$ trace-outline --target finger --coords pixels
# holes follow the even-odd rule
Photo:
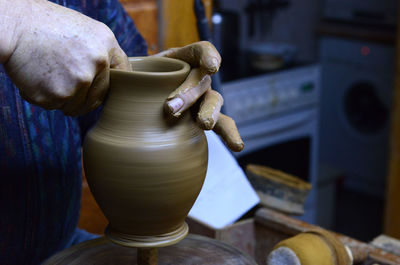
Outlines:
[[[42,93],[27,93],[26,94],[24,90],[19,89],[19,93],[22,98],[28,102],[39,106],[47,110],[57,109],[61,109],[64,104],[64,103],[52,94],[50,93],[44,93],[41,91]]]
[[[110,66],[111,68],[124,70],[131,71],[132,69],[131,64],[130,64],[127,56],[123,50],[116,44],[118,46],[113,48],[109,51],[110,62]]]
[[[231,150],[235,152],[239,152],[244,149],[244,144],[237,129],[236,125],[233,119],[221,113],[219,118],[213,130],[219,135],[221,136]]]
[[[221,57],[214,45],[207,41],[201,41],[179,48],[172,48],[152,56],[159,57],[166,57],[178,59],[182,60],[188,63],[193,67],[199,67],[203,69],[207,74],[213,74],[217,72],[220,66],[221,62]]]
[[[76,90],[77,92],[64,106],[62,109],[66,115],[75,116],[81,115],[85,114],[98,107],[101,103],[104,98],[109,86],[109,64],[108,59],[104,58],[98,58],[96,65],[96,74],[92,81],[87,83],[90,86],[86,87],[86,83],[83,83],[80,88]]]
[[[109,86],[109,73],[110,75],[109,67],[105,67],[96,75],[90,88],[89,89],[87,97],[85,106],[83,110],[86,113],[91,111],[95,109],[100,106],[104,99],[107,93]]]
[[[213,90],[209,90],[204,93],[204,98],[201,103],[197,118],[197,121],[200,127],[204,130],[209,130],[213,129],[215,125],[218,120],[220,113],[221,107],[223,104],[223,99],[221,95],[217,92]]]
[[[177,95],[186,93],[191,89],[199,85],[200,82],[206,78],[208,79],[209,76],[198,68],[195,68],[191,70],[186,79],[181,85],[168,96],[168,99],[171,99],[177,96]]]
[[[186,80],[182,84],[182,85],[169,95],[168,99],[165,104],[165,108],[168,113],[176,117],[179,117],[183,111],[187,110],[190,107],[196,102],[198,98],[202,96],[205,92],[211,88],[211,77],[205,74],[199,69],[195,67],[189,74]]]
[[[82,109],[86,102],[86,97],[91,83],[89,82],[82,82],[75,88],[75,92],[72,97],[65,102],[61,108],[65,115],[72,116],[77,116],[83,111]]]

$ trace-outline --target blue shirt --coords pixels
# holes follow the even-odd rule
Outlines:
[[[0,264],[38,264],[51,255],[60,250],[69,246],[73,234],[78,222],[79,217],[81,190],[81,141],[87,130],[96,120],[99,111],[95,111],[83,117],[77,118],[65,116],[61,111],[48,111],[27,102],[20,97],[18,90],[8,77],[0,64],[0,221]],[[129,16],[125,13],[118,0],[54,0],[53,2],[72,8],[106,24],[111,28],[124,51],[130,56],[139,56],[146,55],[147,48],[144,40],[138,32]]]

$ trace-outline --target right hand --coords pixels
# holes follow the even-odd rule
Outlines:
[[[7,72],[20,91],[21,96],[28,101],[47,109],[59,109],[68,115],[82,115],[94,109],[100,105],[106,94],[109,84],[109,68],[115,68],[130,70],[130,65],[127,57],[120,47],[112,32],[106,25],[72,10],[44,0],[26,1],[29,7],[21,23],[17,27],[17,33],[19,37],[14,50],[4,65]]]
[[[219,112],[223,103],[223,98],[219,93],[211,89],[211,79],[210,75],[214,74],[218,71],[221,61],[221,57],[215,47],[210,43],[206,41],[202,41],[193,43],[183,47],[170,49],[152,56],[161,56],[183,60],[191,65],[192,69],[187,78],[178,88],[169,95],[166,102],[166,109],[170,115],[178,117],[185,111],[198,101],[200,101],[197,117],[197,122],[200,127],[205,130],[213,130],[220,135],[227,145],[232,151],[239,152],[245,147],[239,133],[234,120]],[[179,102],[182,104],[177,104],[173,102]]]

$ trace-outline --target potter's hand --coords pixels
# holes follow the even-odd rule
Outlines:
[[[109,68],[131,69],[127,57],[118,44],[111,30],[105,25],[70,9],[52,3],[44,0],[33,0],[31,1],[23,1],[21,13],[16,19],[21,20],[15,25],[14,36],[9,44],[12,48],[10,54],[1,58],[9,75],[20,91],[21,96],[28,101],[48,109],[60,109],[67,115],[78,115],[86,113],[99,106],[105,95],[109,82]],[[22,0],[12,0],[16,3]]]
[[[230,149],[234,151],[241,151],[244,146],[243,142],[239,134],[234,121],[229,117],[220,113],[220,110],[223,103],[223,98],[218,92],[211,90],[211,80],[210,76],[218,71],[221,62],[221,58],[218,52],[210,42],[202,41],[185,46],[181,48],[173,48],[162,52],[153,56],[162,56],[179,59],[185,61],[191,65],[192,69],[184,83],[178,89],[171,93],[166,102],[166,108],[173,116],[178,117],[182,112],[186,110],[199,100],[201,101],[197,117],[197,122],[203,129],[208,130],[212,129],[224,139]]]

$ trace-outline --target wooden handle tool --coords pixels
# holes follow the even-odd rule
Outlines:
[[[277,244],[269,255],[267,261],[268,265],[338,265],[352,265],[350,264],[361,262],[366,259],[367,253],[359,249],[353,249],[346,246],[331,233],[322,229],[315,229],[297,235],[291,238],[284,240]]]

